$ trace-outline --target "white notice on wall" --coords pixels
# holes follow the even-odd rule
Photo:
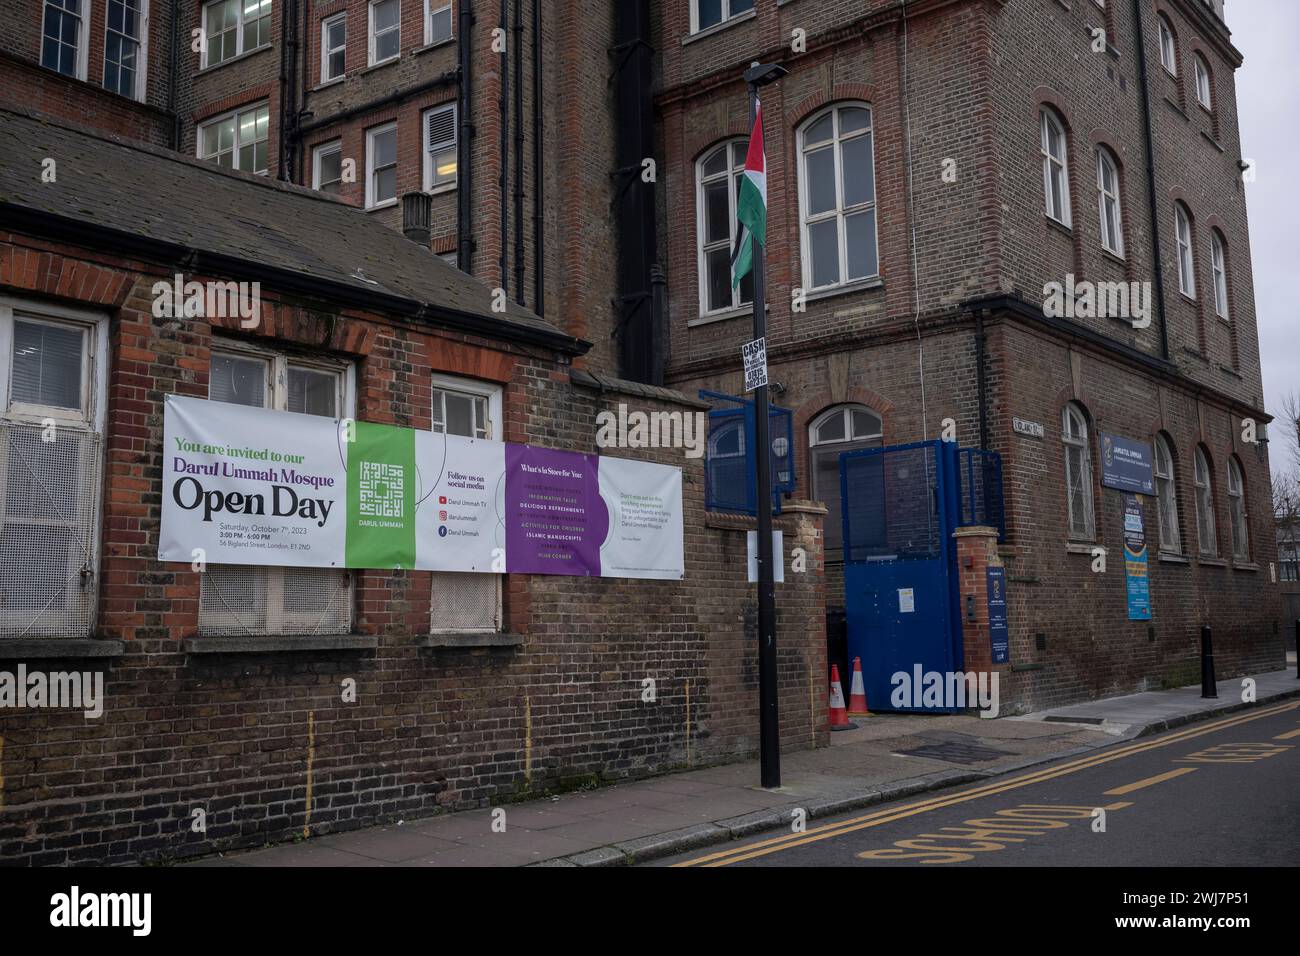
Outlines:
[[[784,583],[783,532],[779,530],[773,530],[772,534],[773,548],[773,565],[774,583]],[[758,579],[757,543],[758,541],[757,530],[749,530],[747,534],[747,545],[748,579],[749,583],[756,583]]]
[[[899,609],[899,613],[913,613],[915,610],[914,593],[914,588],[898,588]]]

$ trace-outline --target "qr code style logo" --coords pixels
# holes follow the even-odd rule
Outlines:
[[[363,460],[360,464],[359,509],[362,515],[396,518],[403,518],[404,470],[402,466]]]

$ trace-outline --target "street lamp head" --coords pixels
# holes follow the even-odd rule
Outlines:
[[[755,63],[744,73],[744,78],[747,84],[757,87],[766,85],[788,74],[787,70],[778,64],[772,63]]]

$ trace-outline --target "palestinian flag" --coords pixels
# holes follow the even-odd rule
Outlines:
[[[753,263],[753,244],[749,241],[751,236],[759,243],[765,245],[766,205],[766,171],[761,106],[756,100],[754,125],[749,140],[745,166],[737,200],[737,218],[741,227],[737,232],[737,238],[731,261],[733,289],[739,285],[743,277],[751,271]]]

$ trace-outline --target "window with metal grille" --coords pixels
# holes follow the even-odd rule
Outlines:
[[[1170,442],[1164,434],[1156,434],[1154,443],[1155,459],[1155,475],[1158,503],[1160,542],[1160,551],[1174,554],[1181,554],[1182,548],[1178,516],[1176,475]]]
[[[1194,463],[1194,476],[1196,511],[1200,555],[1215,558],[1218,554],[1218,546],[1214,512],[1212,471],[1210,467],[1208,455],[1203,448],[1199,447],[1195,450]]]
[[[98,549],[97,531],[102,477],[103,366],[106,337],[104,319],[91,313],[0,298],[0,637],[89,637],[93,630],[97,591]]]
[[[201,577],[199,632],[207,636],[329,634],[348,633],[352,625],[352,582],[348,571],[328,568],[263,567],[209,564]],[[228,342],[212,352],[210,363],[209,399],[243,405],[335,418],[352,416],[351,368],[341,363],[318,362]]]
[[[1064,409],[1062,419],[1062,438],[1064,449],[1066,489],[1068,516],[1068,534],[1071,539],[1092,540],[1095,536],[1091,462],[1087,419],[1081,407],[1071,402]]]
[[[454,104],[427,111],[424,115],[423,187],[426,192],[454,188],[457,178],[456,106]]]
[[[837,561],[842,557],[842,521],[840,475],[840,455],[844,452],[883,446],[883,425],[881,415],[863,405],[841,405],[822,413],[809,425],[810,471],[813,498],[824,503],[827,509],[827,517],[823,520],[826,560]]]
[[[501,574],[436,572],[432,576],[430,631],[434,633],[490,632],[499,630],[501,625]],[[432,432],[491,440],[498,431],[501,418],[501,388],[490,384],[434,374],[432,378]]]

